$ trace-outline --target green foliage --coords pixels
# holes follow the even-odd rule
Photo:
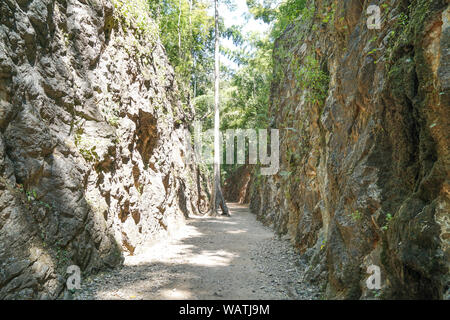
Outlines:
[[[406,46],[414,44],[414,42],[419,41],[423,38],[422,34],[424,31],[423,25],[426,18],[430,11],[429,9],[431,1],[427,0],[412,0],[406,8],[396,16],[396,23],[395,30],[390,31],[388,45],[386,52],[387,62],[386,66],[388,71],[403,53]]]
[[[399,18],[398,16],[397,24],[400,26],[407,26],[408,24],[408,19],[409,19],[407,15],[404,13],[400,13]]]
[[[96,162],[100,159],[96,151],[96,146],[95,144],[84,137],[84,129],[78,124],[75,130],[75,132],[74,141],[76,146],[83,157],[87,162]]]
[[[303,62],[303,64],[299,71],[297,78],[300,84],[302,89],[306,90],[307,94],[307,101],[317,105],[322,106],[323,105],[328,93],[329,78],[328,74],[321,70],[319,62],[312,56],[307,56]]]
[[[325,249],[327,242],[327,241],[325,238],[322,242],[320,249],[321,250]]]
[[[394,218],[393,217],[390,213],[387,213],[385,220],[385,225],[381,228],[383,231],[387,231],[388,230],[390,221]]]
[[[111,116],[111,117],[107,119],[108,123],[112,126],[117,128],[119,125],[119,118],[116,116]]]
[[[326,8],[322,15],[322,17],[323,15],[322,22],[328,24],[326,23],[331,23],[334,21],[335,13],[335,4],[333,3],[330,7]]]
[[[26,197],[28,202],[29,202],[33,201],[37,199],[37,194],[35,190],[29,190],[31,191],[26,191]]]
[[[20,192],[25,194],[25,198],[27,202],[31,204],[40,206],[45,208],[49,210],[53,208],[53,206],[39,199],[36,190],[32,189],[33,190],[25,190],[22,184],[17,184],[17,190]]]
[[[286,0],[282,1],[272,0],[267,0],[262,4],[256,0],[247,0],[247,4],[251,12],[256,19],[260,19],[267,23],[273,23],[273,27],[271,33],[272,40],[277,39],[287,27],[292,22],[301,15],[305,18],[309,18],[311,13],[310,9],[306,7],[307,0]]]
[[[247,46],[239,54],[240,69],[232,75],[228,81],[223,85],[222,102],[222,129],[235,128],[250,128],[267,127],[268,121],[268,112],[270,89],[272,78],[271,72],[272,68],[272,47],[268,37],[256,33],[248,35],[245,39]]]
[[[155,23],[151,20],[146,12],[148,12],[148,5],[146,0],[112,0],[113,5],[119,14],[119,16],[123,21],[126,27],[131,28],[135,28],[138,35],[146,38],[147,40],[151,38],[155,39],[157,32]]]
[[[179,84],[183,90],[185,95],[189,92],[192,97],[203,94],[210,84],[210,79],[209,74],[213,68],[214,48],[214,18],[207,13],[213,2],[205,0],[192,1],[186,0],[150,0],[149,4],[152,15],[156,20],[159,27],[159,32],[161,39],[171,63],[175,69]]]
[[[62,269],[68,265],[70,264],[71,258],[70,252],[59,246],[62,246],[58,243],[57,242],[56,256],[57,262],[57,266]]]
[[[354,221],[358,221],[362,219],[362,214],[357,210],[353,212],[352,213],[351,215]]]
[[[221,130],[240,128],[267,128],[269,125],[268,113],[270,102],[269,102],[272,79],[272,54],[273,46],[268,35],[255,32],[249,34],[240,36],[239,41],[243,41],[244,45],[234,52],[229,52],[229,57],[235,61],[239,66],[238,70],[227,75],[222,83],[221,102]],[[236,168],[236,166],[225,166],[226,170],[226,174]],[[212,95],[208,99],[212,104],[213,98]]]
[[[80,152],[85,160],[88,162],[95,162],[99,160],[99,157],[96,151],[96,146],[92,146],[90,147],[84,148],[80,148]]]

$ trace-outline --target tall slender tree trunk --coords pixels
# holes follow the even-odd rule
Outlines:
[[[213,187],[211,201],[211,214],[216,216],[220,205],[223,215],[229,215],[229,211],[222,194],[221,188],[220,163],[220,120],[219,97],[220,70],[219,51],[219,23],[218,0],[214,0],[215,4],[215,71],[214,75],[215,81],[215,99],[214,136],[214,164]]]
[[[194,0],[189,0],[189,29],[191,33],[191,37],[192,35],[192,15],[193,3],[192,1]]]
[[[181,9],[182,4],[182,0],[180,0],[179,3],[179,7],[178,24],[178,53],[180,60],[181,58],[181,53],[182,55],[181,46],[181,23],[182,7]]]
[[[193,65],[191,69],[193,85],[193,101],[196,97],[197,86],[196,79],[196,57],[193,48],[191,48],[191,54],[193,61]],[[189,0],[190,11],[189,16],[189,27],[191,40],[189,41],[193,41],[193,37],[192,20],[193,0]]]

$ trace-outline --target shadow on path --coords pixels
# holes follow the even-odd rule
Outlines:
[[[186,225],[169,241],[156,244],[140,255],[127,257],[123,268],[115,272],[103,274],[93,281],[83,285],[80,298],[85,299],[289,299],[298,298],[293,285],[299,276],[298,256],[293,252],[289,244],[274,237],[273,231],[263,225],[251,214],[246,206],[230,203],[231,217],[196,217],[188,219]]]

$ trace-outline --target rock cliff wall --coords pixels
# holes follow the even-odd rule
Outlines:
[[[328,1],[310,1],[302,17],[287,29],[275,45],[275,80],[272,87],[271,112],[273,127],[280,129],[281,167],[279,175],[255,178],[250,205],[261,221],[271,225],[282,235],[288,236],[310,265],[306,280],[322,283],[327,298],[449,298],[450,201],[449,197],[450,159],[449,113],[450,99],[450,13],[447,0],[422,0],[362,1],[358,0]],[[381,267],[382,290],[368,290],[365,280],[370,275],[366,273],[369,264]],[[370,30],[367,26],[369,4],[379,5],[381,10],[381,30]]]
[[[230,174],[230,175],[225,181],[223,190],[226,201],[234,202],[242,204],[248,204],[250,201],[250,193],[254,168],[250,165],[245,165],[238,168]]]
[[[0,299],[21,298],[56,298],[64,291],[67,265],[77,265],[86,273],[120,264],[124,253],[133,255],[155,239],[168,233],[183,221],[183,215],[196,212],[197,194],[195,170],[184,164],[186,154],[184,129],[193,112],[180,104],[173,72],[158,38],[158,30],[150,18],[137,11],[146,1],[94,0],[1,0],[0,5]]]

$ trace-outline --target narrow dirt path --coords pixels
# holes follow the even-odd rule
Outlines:
[[[229,204],[232,217],[197,217],[189,219],[187,223],[173,239],[154,246],[144,254],[126,257],[124,265],[121,269],[100,274],[93,279],[84,279],[81,290],[75,294],[75,299],[256,299],[319,299],[319,290],[300,282],[304,267],[288,241],[280,240],[271,229],[262,225],[245,205]]]

